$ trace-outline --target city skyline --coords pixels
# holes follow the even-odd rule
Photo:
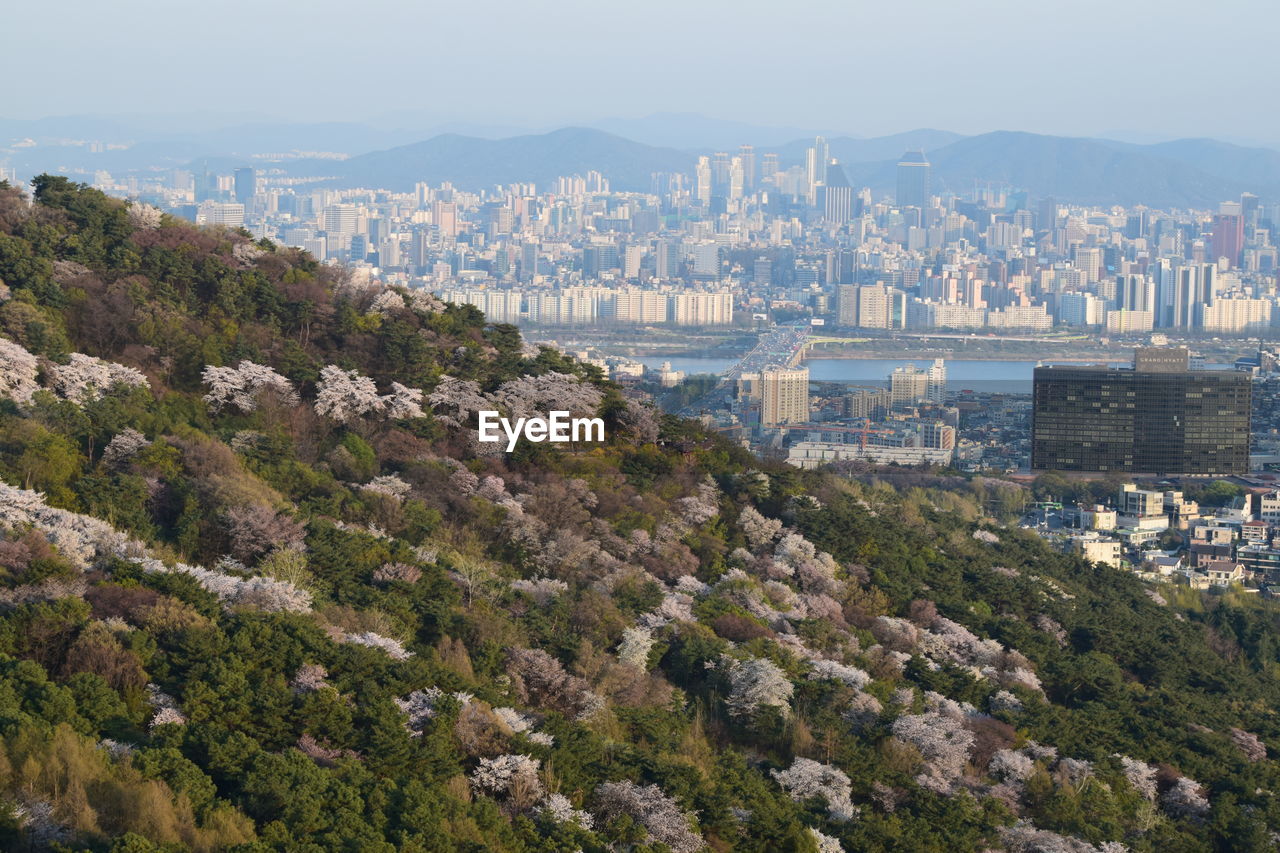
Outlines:
[[[1258,107],[1250,86],[1220,86],[1217,75],[1188,75],[1177,51],[1145,51],[1138,67],[1116,63],[1130,54],[1137,35],[1160,42],[1233,43],[1233,72],[1239,80],[1265,77],[1270,67],[1266,40],[1275,11],[1240,2],[1219,3],[1211,16],[1193,3],[1075,4],[1070,15],[998,0],[963,7],[932,4],[928,10],[807,2],[780,13],[769,5],[714,2],[680,6],[666,0],[626,10],[563,0],[554,7],[510,6],[494,17],[492,8],[374,2],[355,15],[333,3],[254,5],[234,0],[217,16],[196,19],[142,0],[85,9],[64,1],[10,9],[12,32],[35,32],[72,15],[81,25],[52,40],[14,40],[0,60],[0,71],[25,83],[7,99],[6,118],[26,119],[62,115],[162,115],[168,113],[229,113],[289,121],[339,122],[417,116],[435,124],[481,123],[525,130],[665,112],[689,112],[808,132],[880,135],[928,125],[970,134],[1005,128],[1052,134],[1170,138],[1217,135],[1252,144],[1280,145],[1280,118]],[[309,68],[343,59],[354,67],[375,56],[381,64],[360,73],[311,75]],[[999,93],[999,110],[980,109],[960,92]],[[252,61],[219,61],[214,75],[206,64],[220,50]],[[192,34],[196,27],[207,62],[191,55]],[[339,13],[343,26],[310,26]],[[739,84],[704,86],[727,78]],[[530,74],[539,96],[529,97]]]

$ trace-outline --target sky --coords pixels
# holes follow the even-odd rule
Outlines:
[[[462,122],[542,129],[609,118],[683,111],[754,124],[873,136],[929,126],[967,134],[1004,129],[1079,136],[1108,134],[1157,139],[1196,135],[1280,145],[1280,114],[1271,105],[1280,5],[1249,0],[1072,0],[883,0],[784,0],[526,0],[515,2],[412,0],[218,0],[18,0],[6,7],[0,77],[7,82],[0,117],[210,115],[309,121],[364,121],[384,125]]]

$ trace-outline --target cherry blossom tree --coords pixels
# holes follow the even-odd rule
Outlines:
[[[353,633],[343,633],[339,641],[379,649],[395,660],[406,660],[413,656],[413,652],[406,650],[400,641],[389,637],[383,636],[371,631]]]
[[[559,661],[540,649],[513,648],[507,652],[507,673],[511,678],[514,691],[521,702],[539,707],[548,707],[580,720],[588,719],[603,709],[603,699],[592,691],[588,682],[565,671]]]
[[[369,482],[361,485],[360,490],[391,497],[399,502],[411,492],[412,486],[395,474],[377,476]]]
[[[299,667],[290,682],[290,686],[296,693],[313,693],[331,685],[326,681],[328,674],[326,668],[321,665],[308,663]]]
[[[141,372],[132,368],[79,353],[72,353],[68,365],[54,365],[50,370],[54,390],[65,398],[79,405],[91,402],[118,386],[149,388],[149,382]]]
[[[113,437],[103,451],[102,462],[107,468],[116,468],[151,444],[143,434],[131,428],[126,428]]]
[[[774,769],[771,774],[793,799],[801,802],[814,797],[820,798],[826,803],[830,818],[837,822],[847,822],[857,815],[858,809],[851,803],[851,781],[844,772],[835,767],[802,757],[796,757],[790,768],[784,771]]]
[[[478,383],[445,375],[427,398],[438,420],[456,427],[465,426],[475,412],[494,406],[481,391]]]
[[[810,677],[816,679],[828,679],[838,681],[859,690],[865,687],[872,680],[870,675],[859,668],[842,664],[833,660],[818,659],[811,661]]]
[[[169,724],[185,724],[187,720],[180,710],[176,700],[171,696],[164,692],[155,684],[146,684],[147,700],[154,712],[149,723],[149,728],[154,730],[157,726]]]
[[[476,789],[487,793],[509,795],[519,792],[532,795],[535,799],[541,796],[542,786],[539,777],[540,761],[527,755],[506,754],[491,758],[481,758],[471,777],[471,783]]]
[[[1229,733],[1232,741],[1248,762],[1254,762],[1265,760],[1267,756],[1267,750],[1265,745],[1256,735],[1237,728],[1231,728]]]
[[[925,760],[925,770],[916,777],[916,782],[922,786],[940,793],[950,793],[961,776],[968,758],[968,752],[973,743],[973,733],[964,727],[958,719],[935,712],[929,712],[919,715],[902,715],[891,725],[894,736],[916,748]]]
[[[376,296],[370,306],[369,312],[385,316],[400,311],[404,311],[407,307],[404,297],[397,291],[387,288]]]
[[[416,566],[404,563],[396,562],[392,563],[386,563],[374,570],[372,578],[375,583],[384,584],[395,582],[402,582],[410,584],[416,583],[422,577],[422,571]]]
[[[298,397],[290,381],[270,367],[257,364],[248,360],[242,360],[237,367],[206,366],[202,374],[202,382],[210,390],[203,398],[215,412],[231,406],[247,414],[258,409],[263,393],[272,392],[285,405],[297,405]]]
[[[589,830],[594,829],[594,819],[588,812],[574,808],[572,803],[564,794],[552,793],[543,800],[538,811],[558,823],[574,823],[583,828]]]
[[[1114,756],[1119,760],[1123,774],[1132,788],[1148,800],[1154,800],[1158,792],[1157,773],[1156,768],[1144,762],[1122,755],[1118,754]]]
[[[572,414],[581,415],[595,414],[603,398],[602,393],[594,387],[569,374],[551,372],[537,376],[525,376],[504,382],[494,394],[494,400],[506,409],[512,417],[545,416],[551,410],[568,411]]]
[[[153,230],[159,228],[163,222],[163,211],[156,207],[142,202],[132,201],[128,203],[127,211],[131,225],[137,230]]]
[[[0,337],[0,397],[7,397],[20,404],[30,403],[33,395],[40,388],[37,381],[38,367],[38,359],[21,345]]]
[[[653,636],[649,629],[642,627],[632,627],[624,630],[622,639],[618,648],[618,657],[624,663],[629,664],[643,670],[648,670],[648,657],[655,643]]]
[[[224,528],[231,545],[231,555],[242,561],[250,561],[276,548],[303,548],[305,531],[303,525],[283,513],[274,511],[268,507],[244,505],[232,507],[223,513]]]
[[[1128,849],[1122,844],[1111,842],[1105,842],[1099,847],[1077,838],[1061,835],[1048,830],[1040,829],[1024,819],[1011,827],[1001,827],[999,831],[1005,849],[1011,853],[1123,853]]]
[[[738,522],[749,545],[754,549],[763,548],[772,542],[781,532],[782,524],[780,520],[766,518],[752,506],[746,506],[740,512]]]
[[[749,716],[765,706],[778,708],[785,716],[790,714],[790,703],[795,687],[785,673],[773,662],[763,658],[753,658],[744,662],[732,661],[729,676],[731,692],[726,702],[731,713],[740,716]]]
[[[425,413],[422,406],[423,400],[423,392],[419,389],[411,388],[394,381],[391,384],[391,393],[383,397],[387,417],[394,420],[406,420],[424,417]]]
[[[811,827],[807,829],[813,838],[819,853],[844,853],[844,848],[839,840],[831,836],[827,835]]]
[[[692,853],[705,847],[704,839],[690,829],[691,816],[683,812],[675,801],[665,795],[657,785],[640,786],[629,781],[601,783],[595,791],[599,814],[606,820],[623,815],[629,816],[644,826],[651,838],[666,845],[675,853]]]
[[[318,383],[315,410],[318,414],[344,423],[369,415],[380,414],[385,410],[386,402],[378,393],[376,385],[373,380],[360,374],[356,370],[347,371],[335,365],[329,365],[322,369]]]
[[[1209,814],[1210,804],[1204,794],[1202,786],[1191,778],[1182,776],[1159,799],[1166,812],[1175,817],[1187,817],[1197,820],[1202,819]]]
[[[511,589],[529,596],[539,607],[545,607],[568,590],[568,584],[561,580],[543,577],[538,577],[533,579],[518,579],[511,582]]]

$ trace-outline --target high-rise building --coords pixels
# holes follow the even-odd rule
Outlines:
[[[1032,468],[1036,470],[1178,474],[1244,474],[1248,469],[1251,380],[1247,374],[1233,371],[1190,370],[1187,350],[1174,348],[1149,348],[1136,350],[1133,368],[1119,369],[1100,366],[1041,366],[1034,371]]]
[[[892,319],[890,295],[890,289],[882,284],[858,286],[856,326],[864,328],[890,329]]]
[[[756,173],[756,162],[754,148],[753,146],[744,144],[739,147],[738,157],[741,163],[744,177],[744,185],[748,193],[755,188],[757,182]]]
[[[927,206],[930,193],[931,179],[931,166],[923,152],[918,150],[905,152],[897,165],[897,191],[896,200],[899,207],[912,207],[923,208]]]
[[[890,375],[889,379],[891,402],[894,407],[912,406],[929,399],[929,371],[917,368],[912,363],[903,367],[895,368]]]
[[[818,197],[818,206],[822,210],[825,222],[832,225],[845,225],[851,220],[853,209],[853,192],[843,168],[837,163],[833,161],[828,167],[826,184],[819,188]]]
[[[775,153],[765,153],[762,158],[760,178],[762,182],[770,179],[780,170],[779,163],[779,156]]]
[[[1244,243],[1244,218],[1241,204],[1236,202],[1225,202],[1220,205],[1220,212],[1214,216],[1211,246],[1212,252],[1211,261],[1215,263],[1222,258],[1226,258],[1231,268],[1240,266]]]
[[[809,420],[809,370],[805,368],[769,368],[761,371],[761,424],[766,427],[774,427],[794,423],[803,423]]]
[[[695,193],[697,201],[703,205],[709,205],[712,197],[712,185],[713,177],[710,157],[705,156],[699,156],[695,170]]]
[[[817,136],[813,146],[807,149],[806,164],[806,175],[809,203],[815,203],[816,199],[817,188],[826,184],[829,158],[829,151],[827,143],[823,137]]]
[[[234,195],[237,202],[246,206],[250,205],[257,190],[256,171],[250,167],[236,169],[234,173]]]
[[[927,398],[929,402],[940,405],[944,402],[946,393],[947,372],[944,358],[936,358],[927,371]]]

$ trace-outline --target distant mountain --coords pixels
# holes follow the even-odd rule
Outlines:
[[[1008,131],[1000,131],[960,139],[933,150],[923,146],[933,166],[933,190],[963,193],[971,190],[975,182],[1003,182],[1037,196],[1054,196],[1064,201],[1094,204],[1145,204],[1158,207],[1212,207],[1247,190],[1272,199],[1280,194],[1280,152],[1244,148],[1212,140],[1183,140],[1144,146],[1107,140],[1050,136]],[[877,162],[847,163],[845,169],[852,183],[883,191],[893,191],[897,155]]]
[[[475,189],[500,183],[533,182],[545,186],[557,177],[597,170],[606,176],[617,190],[647,190],[654,171],[690,171],[694,161],[688,152],[646,145],[598,130],[583,128],[566,128],[548,133],[491,140],[453,134],[441,135],[425,141],[361,155],[344,161],[300,162],[290,171],[337,177],[334,182],[346,186],[382,187],[405,191],[421,180],[434,184],[447,181],[464,188]]]
[[[1182,139],[1145,146],[1147,151],[1193,166],[1212,175],[1246,184],[1280,184],[1280,151],[1266,148],[1246,147],[1208,138],[1192,139]]]
[[[812,136],[812,129],[773,126],[710,118],[701,114],[664,112],[638,118],[611,118],[587,123],[587,126],[650,145],[686,149],[709,149],[733,151],[741,144],[750,144],[758,147],[779,146],[797,137]]]
[[[843,164],[864,163],[891,159],[895,161],[904,151],[921,149],[927,152],[943,147],[964,138],[961,134],[935,129],[919,129],[901,133],[864,139],[845,136],[827,138],[829,154]],[[775,148],[784,166],[805,163],[807,149],[813,145],[813,137],[801,138]]]

